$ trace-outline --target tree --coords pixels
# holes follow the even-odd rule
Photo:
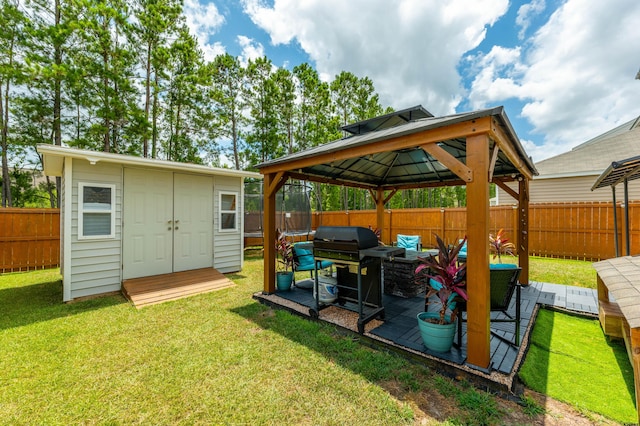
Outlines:
[[[31,0],[26,3],[31,6],[32,30],[26,55],[29,66],[29,95],[22,97],[21,106],[26,109],[21,113],[23,121],[20,128],[26,143],[35,150],[35,144],[40,143],[62,144],[62,136],[65,125],[63,114],[64,107],[69,105],[68,98],[65,103],[63,89],[72,74],[68,55],[64,56],[74,39],[73,34],[77,17],[76,4],[72,1],[53,0]],[[56,177],[56,191],[50,190],[49,195],[52,208],[59,205],[60,200],[55,195],[60,193],[61,177]],[[41,126],[40,130],[31,128],[33,125]],[[26,117],[33,117],[32,124]]]
[[[19,8],[19,1],[0,0],[0,25],[2,29],[0,33],[0,147],[2,151],[2,207],[12,206],[11,177],[9,170],[8,156],[10,149],[10,108],[12,95],[11,90],[14,83],[20,83],[24,78],[24,68],[22,58],[24,52],[25,38],[29,22]]]
[[[233,159],[234,168],[238,170],[242,168],[241,156],[244,148],[242,144],[242,131],[248,120],[243,114],[243,94],[245,90],[245,70],[241,65],[237,57],[227,54],[216,56],[212,64],[213,69],[212,76],[214,89],[213,97],[216,104],[215,111],[220,124],[220,137],[230,141],[230,145],[226,150],[228,156]]]
[[[334,130],[336,126],[331,123],[331,104],[330,91],[328,83],[320,81],[317,71],[306,62],[293,68],[293,73],[296,81],[297,113],[295,136],[298,150],[304,150],[310,147],[317,146],[340,137]]]
[[[277,131],[277,118],[274,106],[276,89],[271,76],[273,66],[269,58],[263,57],[249,62],[247,69],[247,87],[243,96],[249,109],[249,113],[252,120],[250,129],[247,135],[247,153],[250,165],[254,165],[284,155],[286,150],[278,144]]]
[[[169,82],[165,112],[166,134],[167,138],[164,147],[167,159],[174,161],[201,163],[200,148],[206,139],[203,135],[207,129],[206,104],[205,87],[210,86],[203,64],[202,54],[198,48],[195,38],[190,35],[186,27],[182,27],[179,32],[179,37],[172,45],[170,50],[169,73]]]
[[[168,39],[175,36],[178,31],[179,25],[182,19],[182,3],[178,0],[138,0],[135,5],[135,15],[138,21],[135,27],[135,37],[139,42],[139,46],[142,59],[141,65],[144,69],[144,130],[142,134],[143,144],[142,152],[144,157],[148,157],[148,146],[150,133],[153,139],[152,156],[155,157],[156,128],[150,125],[150,121],[156,122],[157,107],[152,109],[152,105],[156,105],[160,88],[158,84],[160,77],[167,65],[165,49],[168,45]]]
[[[294,123],[296,114],[295,97],[295,86],[292,73],[284,68],[279,68],[272,74],[272,78],[275,93],[274,106],[275,110],[278,142],[287,148],[287,154],[291,154],[295,151],[294,142]]]
[[[89,111],[92,122],[88,130],[88,142],[92,148],[108,152],[137,153],[141,151],[140,147],[130,145],[144,130],[143,114],[137,103],[139,93],[134,85],[136,58],[129,39],[132,29],[128,17],[128,6],[121,0],[103,0],[93,1],[83,0],[80,23],[84,52],[78,55],[79,65],[87,73],[82,82],[89,93],[88,102],[84,107]]]

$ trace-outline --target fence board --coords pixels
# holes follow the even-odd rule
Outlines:
[[[0,272],[4,273],[58,267],[60,262],[60,216],[59,209],[35,209],[1,208],[0,213]]]
[[[615,257],[613,211],[611,203],[599,202],[578,202],[576,203],[539,203],[530,205],[529,220],[529,249],[531,255],[588,260],[597,260]],[[421,235],[424,247],[433,247],[435,243],[434,232],[443,237],[445,241],[452,242],[466,234],[466,208],[453,208],[447,209],[431,208],[420,209],[386,210],[383,243],[390,244],[399,234]],[[351,211],[347,214],[343,212],[326,212],[314,215],[313,229],[320,225],[341,226],[362,226],[366,227],[375,223],[375,211]],[[495,234],[502,228],[510,240],[517,244],[517,237],[518,210],[513,206],[492,206],[490,210],[490,231]],[[631,254],[640,254],[640,201],[629,203]],[[624,248],[622,232],[624,220],[623,210],[618,204],[618,229],[620,253],[624,255]]]
[[[529,224],[529,248],[532,255],[590,260],[608,259],[615,256],[613,211],[611,203],[595,202],[577,203],[539,203],[530,205]],[[5,208],[0,210],[0,272],[22,271],[58,267],[60,262],[60,214],[58,209],[23,209]],[[466,234],[466,208],[385,210],[383,241],[388,244],[395,240],[398,233],[414,235],[421,235],[424,247],[431,247],[435,245],[434,233],[443,236],[446,241],[452,242]],[[376,214],[375,210],[313,213],[312,218],[312,229],[320,225],[331,226],[376,226]],[[512,206],[495,206],[490,208],[490,229],[493,234],[502,228],[511,241],[517,243],[516,231],[519,212]],[[630,254],[640,254],[640,201],[629,202]],[[618,203],[618,233],[620,254],[625,255],[625,245],[623,240],[624,210]],[[246,220],[258,221],[258,218],[244,216]]]

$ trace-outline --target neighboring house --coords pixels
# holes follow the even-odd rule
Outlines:
[[[530,183],[530,203],[555,202],[591,201],[605,201],[610,202],[612,198],[611,190],[603,189],[591,191],[591,188],[603,171],[614,161],[619,161],[640,155],[640,116],[588,141],[577,146],[569,151],[536,163],[535,166],[539,173]],[[631,181],[629,187],[629,200],[640,200],[640,181]],[[515,204],[515,200],[500,189],[497,194],[499,204]],[[618,201],[623,199],[622,186],[616,192]]]
[[[38,151],[44,157],[44,174],[51,176],[61,176],[61,270],[63,277],[63,301],[121,290],[121,282],[126,279],[211,267],[225,273],[241,270],[243,263],[243,201],[244,181],[245,177],[262,178],[258,173],[218,168],[47,145],[38,145]]]

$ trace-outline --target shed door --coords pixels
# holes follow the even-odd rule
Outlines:
[[[212,246],[213,220],[213,189],[212,178],[204,176],[174,174],[174,272],[209,267],[213,266]]]
[[[168,273],[213,266],[212,245],[213,215],[213,197],[212,178],[167,172],[131,169],[125,169],[124,177],[123,278],[127,279]]]
[[[171,221],[173,217],[173,173],[133,169],[125,169],[124,176],[124,193],[123,214],[124,218],[123,237],[123,279],[168,273],[173,271],[173,234]]]

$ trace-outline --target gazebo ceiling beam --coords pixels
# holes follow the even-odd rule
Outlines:
[[[453,139],[464,138],[471,135],[487,133],[491,130],[491,117],[482,117],[477,119],[462,122],[443,127],[425,130],[421,132],[378,141],[308,157],[274,164],[260,169],[263,174],[293,169],[300,169],[321,164],[329,164],[333,162],[376,154],[432,144]]]
[[[287,175],[284,171],[280,171],[275,174],[272,181],[266,186],[266,195],[269,196],[273,194],[279,190],[283,186],[287,179]]]
[[[496,119],[493,119],[490,127],[490,135],[493,140],[516,168],[521,171],[525,178],[529,180],[533,178],[533,176],[529,168],[521,158],[514,148],[512,144],[508,143],[509,139],[502,128],[499,124]]]
[[[325,176],[320,176],[312,174],[301,172],[290,172],[289,175],[292,178],[296,179],[305,180],[341,186],[346,186],[367,189],[375,189],[379,188],[379,185],[341,179],[329,178]]]
[[[488,182],[492,182],[496,163],[498,158],[499,150],[499,145],[495,143],[490,157],[489,171],[488,174]]]
[[[503,180],[499,179],[494,179],[494,183],[506,192],[516,200],[519,200],[519,193],[507,185],[506,184]]]
[[[473,181],[473,171],[468,167],[436,143],[429,143],[421,146],[423,149],[447,168],[459,177],[465,182],[469,182]]]

